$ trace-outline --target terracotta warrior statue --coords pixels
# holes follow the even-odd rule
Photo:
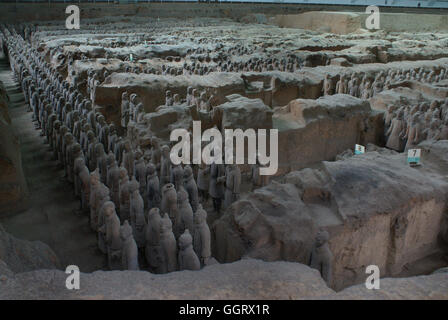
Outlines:
[[[210,231],[207,222],[207,215],[206,211],[202,207],[202,205],[199,205],[197,210],[194,215],[194,223],[193,242],[193,246],[194,250],[198,256],[202,265],[207,265],[209,260],[211,256],[211,240]]]
[[[72,148],[73,168],[74,191],[76,197],[80,197],[81,193],[81,182],[79,176],[80,171],[85,164],[85,161],[84,156],[82,152],[81,146],[79,143],[75,143]]]
[[[188,229],[186,229],[183,234],[179,238],[179,252],[178,256],[179,270],[200,270],[200,262],[198,257],[193,249],[193,245],[192,244],[193,240],[191,235]]]
[[[426,131],[426,139],[435,141],[439,140],[440,131],[439,122],[440,122],[438,119],[432,118],[430,122],[429,128]]]
[[[98,224],[97,222],[98,230],[98,246],[101,252],[105,254],[107,254],[106,233],[105,227],[106,219],[106,215],[105,213],[107,209],[110,209],[110,203],[114,204],[109,200],[105,201],[104,201],[99,211],[98,218]],[[113,204],[113,206],[115,212],[115,207]]]
[[[127,91],[122,93],[121,112],[121,126],[124,128],[126,128],[129,120],[129,99]]]
[[[138,95],[134,93],[133,92],[130,96],[129,109],[129,121],[133,121],[133,116],[138,103]]]
[[[210,166],[210,170],[209,191],[209,195],[212,197],[213,201],[214,210],[219,214],[220,212],[222,199],[224,195],[224,190],[223,179],[220,179],[220,177],[225,176],[225,170],[223,165],[221,164],[212,163]]]
[[[107,179],[107,156],[105,152],[104,147],[102,143],[97,143],[95,146],[96,162],[97,160],[96,168],[100,169],[99,170],[100,178],[102,183],[106,183]]]
[[[128,140],[126,140],[124,145],[124,149],[123,153],[122,162],[121,166],[123,166],[127,171],[130,179],[135,173],[135,158],[134,153],[131,148],[131,142]]]
[[[350,86],[349,91],[348,93],[353,96],[358,97],[360,96],[359,89],[359,81],[357,77],[356,76],[353,80],[351,87]]]
[[[197,176],[197,184],[198,192],[200,196],[203,203],[205,203],[208,201],[209,181],[210,168],[206,164],[202,162],[199,166]]]
[[[193,172],[192,168],[188,165],[184,168],[184,180],[183,184],[188,194],[188,197],[193,211],[196,211],[199,203],[198,192],[198,188],[194,179]]]
[[[331,95],[332,93],[332,82],[330,78],[328,72],[325,76],[325,77],[323,85],[323,90],[322,88],[323,94],[324,96]]]
[[[394,105],[389,105],[388,104],[387,109],[384,119],[384,126],[386,131],[388,130],[392,122],[393,117],[394,119],[395,111],[396,109]]]
[[[96,217],[97,196],[98,191],[99,193],[100,182],[100,178],[97,170],[94,170],[94,171],[90,173],[90,196],[89,200],[90,212],[89,219],[91,228],[92,228],[95,232],[97,228],[96,225],[96,219],[94,220],[95,215]]]
[[[86,165],[82,165],[79,171],[79,177],[81,189],[80,201],[81,213],[85,213],[89,212],[90,204],[90,186],[91,188],[90,179],[90,174],[88,169]]]
[[[329,235],[327,231],[322,230],[317,234],[314,247],[312,250],[310,260],[310,267],[318,270],[325,282],[329,285],[331,284],[332,276],[332,254],[328,245]]]
[[[91,221],[92,229],[97,232],[100,225],[104,224],[104,220],[103,211],[101,210],[103,205],[106,201],[110,201],[110,190],[104,184],[100,182],[98,188],[97,186],[96,191],[95,202],[96,200],[95,207],[96,209],[93,216],[91,217]],[[103,251],[104,247],[104,242],[101,242],[104,239],[101,239],[101,241],[99,240],[99,245],[100,249],[105,253],[107,252]]]
[[[120,221],[129,220],[130,218],[130,204],[129,177],[125,168],[121,167],[120,166],[119,178],[120,176],[119,189],[119,202],[120,208],[119,212],[120,216]]]
[[[173,224],[173,231],[177,238],[180,234],[179,235],[180,229],[180,222],[179,211],[177,205],[177,193],[175,188],[173,184],[169,183],[164,185],[162,189],[162,196],[161,211],[168,214]]]
[[[122,248],[123,244],[120,235],[120,221],[116,213],[115,209],[115,205],[112,201],[108,201],[103,204],[104,216],[104,224],[99,231],[105,233],[105,241],[107,249],[108,264],[110,270],[117,270],[121,269],[121,264]]]
[[[156,137],[152,137],[151,140],[151,161],[154,165],[156,169],[157,172],[161,172],[160,171],[162,152],[160,148],[158,139]]]
[[[172,230],[172,223],[167,213],[165,213],[161,221],[160,228],[161,226],[160,235],[160,241],[163,255],[162,256],[163,260],[162,267],[162,273],[172,272],[177,270],[177,252],[176,239]]]
[[[336,93],[341,94],[346,94],[347,92],[347,84],[345,80],[345,76],[343,75],[341,75],[339,80],[336,85]]]
[[[111,192],[111,196],[112,200],[118,208],[120,204],[119,197],[120,173],[120,169],[117,164],[114,157],[108,169],[107,176],[106,184],[109,188]]]
[[[53,159],[56,160],[58,159],[58,152],[57,141],[59,140],[60,134],[61,122],[58,120],[57,119],[54,123],[53,128],[52,140],[52,144],[50,145],[53,151]]]
[[[96,170],[97,166],[97,162],[95,148],[98,143],[93,131],[89,130],[87,134],[88,144],[88,151],[86,156],[87,160],[87,164],[89,168],[90,171]]]
[[[386,133],[386,136],[390,136],[389,137],[387,141],[386,146],[387,147],[396,151],[401,152],[403,149],[403,140],[404,134],[406,129],[405,122],[403,119],[403,111],[399,109],[397,116],[392,121],[391,125],[389,129]]]
[[[241,182],[241,173],[238,165],[234,164],[230,164],[232,165],[227,165],[226,169],[226,173],[225,177],[219,178],[225,180],[225,192],[224,205],[227,209],[231,204],[239,199]]]
[[[181,187],[177,194],[178,207],[180,219],[180,223],[179,234],[183,233],[186,229],[190,230],[194,230],[193,217],[193,210],[189,202],[188,193],[183,189],[185,188]]]
[[[122,249],[122,270],[139,270],[138,259],[138,251],[137,246],[132,233],[132,229],[127,220],[126,219],[120,229],[120,236],[123,244]]]
[[[133,231],[134,238],[137,244],[137,248],[143,248],[145,244],[144,234],[144,230],[146,223],[144,213],[144,203],[143,199],[140,194],[139,189],[139,184],[134,177],[129,183],[130,203],[130,212],[131,224]]]
[[[71,158],[72,152],[72,148],[75,144],[76,143],[74,138],[72,134],[70,133],[66,133],[65,137],[64,152],[64,164],[65,172],[67,179],[70,183],[73,183],[73,171],[72,173],[73,165],[72,160],[75,160]]]
[[[166,93],[165,102],[165,106],[172,106],[173,104],[173,100],[174,102],[171,91],[169,90],[167,90]]]
[[[174,163],[171,167],[170,174],[170,182],[175,186],[176,190],[180,190],[178,189],[183,186],[184,171],[181,165],[179,164],[174,165]]]
[[[148,208],[150,209],[155,208],[159,208],[160,204],[160,188],[159,179],[157,175],[156,167],[153,163],[149,163],[147,166],[147,182],[146,184],[147,188],[146,195],[147,193],[148,204]]]
[[[142,197],[146,198],[146,194],[147,172],[147,167],[144,160],[142,152],[138,149],[135,153],[135,175],[136,179],[139,183],[139,190]]]
[[[162,186],[170,182],[171,174],[171,167],[170,152],[170,148],[166,145],[165,144],[162,148],[161,168],[160,169],[160,182]]]
[[[147,225],[145,229],[145,256],[151,272],[162,273],[166,269],[162,266],[164,259],[164,255],[161,244],[160,239],[161,228],[162,218],[158,208],[153,208],[149,210],[148,217],[148,221]]]
[[[420,119],[418,114],[414,114],[411,119],[411,121],[407,128],[405,135],[406,138],[407,136],[407,143],[406,141],[405,151],[415,148],[416,146],[420,141]]]

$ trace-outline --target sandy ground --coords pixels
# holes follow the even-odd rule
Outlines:
[[[20,142],[22,155],[22,164],[29,190],[28,203],[28,209],[1,219],[0,222],[8,232],[17,237],[28,240],[41,240],[50,246],[59,257],[63,268],[71,264],[77,265],[82,272],[91,272],[105,267],[105,259],[97,248],[96,234],[89,229],[87,216],[81,216],[77,213],[79,206],[79,202],[74,196],[72,186],[62,178],[63,172],[57,161],[52,160],[52,155],[48,145],[44,143],[45,138],[40,135],[40,131],[36,130],[31,119],[31,113],[27,112],[23,95],[13,78],[6,60],[0,59],[0,79],[6,87],[11,100],[10,114],[15,133]]]

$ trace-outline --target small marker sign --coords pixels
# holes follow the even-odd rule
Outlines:
[[[364,154],[365,152],[365,147],[361,145],[356,144],[355,147],[355,154]]]
[[[133,62],[133,56],[134,55],[130,54],[130,62]]]
[[[421,149],[409,149],[408,152],[407,162],[411,165],[416,165],[420,164],[421,156]]]

